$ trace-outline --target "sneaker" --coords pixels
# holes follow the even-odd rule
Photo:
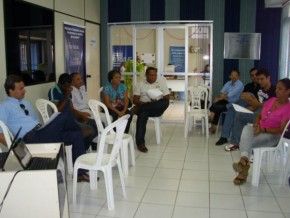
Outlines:
[[[230,144],[230,145],[225,146],[224,150],[225,148],[225,151],[234,151],[239,150],[239,146]]]
[[[221,138],[217,141],[215,145],[220,146],[218,145],[222,145],[228,143],[228,139],[223,137],[219,137]]]

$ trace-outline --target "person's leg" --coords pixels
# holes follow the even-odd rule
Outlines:
[[[233,122],[233,120],[235,116],[236,112],[233,107],[232,104],[228,104],[227,107],[227,112],[225,116],[224,122],[222,127],[222,131],[220,139],[216,142],[216,145],[222,145],[228,142],[228,138],[229,138],[231,133]]]
[[[233,124],[232,128],[232,132],[230,140],[230,143],[233,145],[238,145],[240,144],[240,140],[243,129],[245,125],[249,123],[253,123],[254,120],[256,116],[256,114],[244,113],[240,112],[236,112],[236,113]]]
[[[220,101],[216,103],[211,106],[210,111],[214,113],[215,114],[213,119],[212,124],[217,125],[219,120],[220,116],[221,113],[227,111],[227,110],[226,106],[228,102],[224,100]]]
[[[129,110],[127,110],[126,113],[127,114],[131,115],[130,116],[127,123],[125,130],[125,133],[129,133],[131,121],[132,121],[133,116]]]
[[[146,127],[149,115],[149,113],[148,112],[143,110],[142,113],[140,110],[138,113],[136,127],[136,143],[139,150],[143,152],[147,152],[145,148],[145,141]]]
[[[152,117],[156,117],[161,116],[168,107],[169,105],[169,100],[163,99],[160,100],[155,102],[148,103],[150,104],[145,104],[141,106],[138,107],[138,112],[147,111],[150,115],[148,116]]]
[[[76,122],[80,127],[83,133],[83,134],[85,149],[88,150],[93,140],[97,135],[96,127],[95,129],[93,126],[94,125],[90,125],[88,122],[87,124],[76,121]],[[92,124],[92,122],[90,123]]]
[[[118,119],[118,115],[115,111],[108,109],[109,113],[112,117],[113,118],[113,122],[117,120]]]

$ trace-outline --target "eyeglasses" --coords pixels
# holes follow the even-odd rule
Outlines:
[[[20,108],[24,110],[25,115],[29,116],[27,115],[29,115],[29,111],[26,109],[24,104],[20,104]]]

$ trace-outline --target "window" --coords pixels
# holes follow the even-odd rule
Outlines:
[[[5,25],[7,68],[7,74],[14,74],[22,76],[23,79],[26,85],[30,85],[53,81],[55,81],[54,50],[54,40],[53,23],[54,25],[53,11],[31,4],[14,0],[5,0]]]

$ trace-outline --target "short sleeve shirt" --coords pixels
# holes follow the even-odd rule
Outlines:
[[[279,128],[282,121],[288,121],[290,118],[290,112],[289,114],[290,108],[290,103],[283,105],[281,105],[277,108],[273,110],[272,107],[275,102],[277,98],[273,97],[274,98],[270,98],[268,101],[267,100],[263,106],[261,113],[261,117],[260,124],[262,128]]]
[[[151,100],[147,93],[148,90],[157,88],[158,89],[163,93],[163,96],[170,94],[170,93],[165,80],[164,78],[159,78],[153,83],[149,83],[146,79],[140,82],[135,86],[133,94],[137,96],[140,96],[140,101],[145,102],[150,102]]]
[[[55,84],[55,86],[49,90],[48,95],[49,100],[55,103],[56,103],[63,100],[65,97],[65,95],[61,90],[57,84]],[[74,118],[74,113],[73,115],[70,104],[71,100],[72,99],[68,99],[66,102],[66,104],[64,110],[61,112],[68,114],[66,115],[73,116]]]
[[[21,138],[28,132],[32,130],[36,125],[40,123],[39,119],[37,115],[34,111],[32,105],[26,100],[25,99],[19,100],[15,98],[11,97],[7,97],[4,101],[0,103],[0,120],[1,120],[5,123],[12,133],[14,136],[18,131],[21,126],[22,128],[19,134],[20,139]],[[28,111],[27,115],[26,115],[24,110]],[[23,105],[21,109],[20,104],[24,104]],[[2,134],[2,130],[0,127],[0,131]]]
[[[123,84],[121,83],[119,84],[117,89],[114,88],[111,83],[107,83],[103,88],[102,92],[110,97],[109,100],[111,105],[116,108],[124,108],[125,101],[124,103],[125,98],[124,93],[125,95],[125,91],[127,91],[127,87]]]
[[[85,86],[81,86],[78,90],[76,87],[72,86],[72,100],[74,108],[77,110],[89,109],[88,105],[88,101],[86,93]]]

